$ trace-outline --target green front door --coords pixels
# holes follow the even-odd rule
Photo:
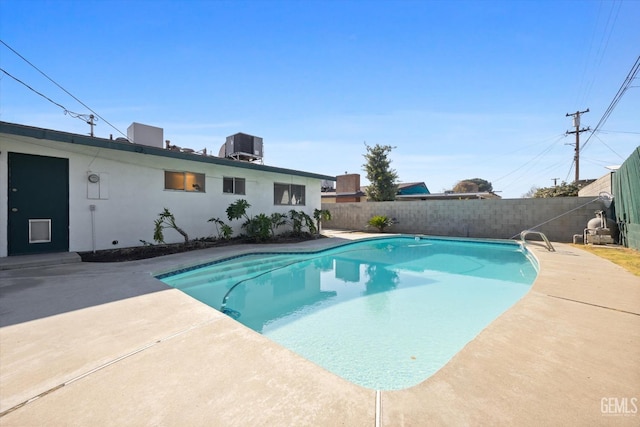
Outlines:
[[[8,152],[8,255],[14,255],[53,252],[64,252],[69,250],[69,172],[68,159]]]

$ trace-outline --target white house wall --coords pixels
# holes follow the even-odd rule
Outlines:
[[[230,222],[226,215],[226,208],[241,197],[251,204],[247,214],[287,212],[291,209],[301,210],[312,216],[313,211],[321,205],[321,180],[314,178],[164,157],[44,140],[21,136],[2,134],[0,138],[0,198],[2,205],[0,212],[0,256],[7,256],[8,152],[13,152],[69,159],[69,251],[88,251],[141,245],[141,240],[153,242],[154,221],[166,206],[175,217],[176,222],[192,239],[216,235],[215,225],[206,221],[215,216],[231,226],[237,235],[241,230],[242,220]],[[205,174],[205,192],[192,192],[164,190],[164,170],[200,173]],[[274,182],[304,185],[306,193],[306,206],[274,206]],[[222,177],[246,178],[246,195],[226,194],[222,192]],[[167,228],[164,232],[166,243],[182,242],[182,236],[174,230]],[[87,179],[90,172],[102,175],[100,193]],[[92,229],[92,205],[95,206]]]

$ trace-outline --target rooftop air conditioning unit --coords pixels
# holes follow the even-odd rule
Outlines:
[[[263,155],[263,138],[258,137],[242,133],[238,133],[231,136],[227,136],[225,144],[220,148],[220,157],[230,158],[232,159],[252,162],[253,161],[262,161]]]
[[[163,144],[164,140],[163,135],[163,128],[133,122],[127,129],[127,136],[128,140],[136,144],[140,144],[159,148],[163,148]]]

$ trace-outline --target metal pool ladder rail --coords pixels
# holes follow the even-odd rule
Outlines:
[[[543,240],[547,248],[550,252],[555,252],[555,249],[547,238],[544,233],[538,231],[532,230],[525,230],[520,233],[520,237],[522,242],[525,243],[526,241],[525,239],[528,234],[536,234],[540,236]]]

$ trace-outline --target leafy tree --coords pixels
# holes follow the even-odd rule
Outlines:
[[[398,186],[396,182],[398,178],[396,171],[390,168],[391,161],[388,158],[388,154],[394,147],[387,145],[382,146],[377,143],[373,148],[365,143],[367,152],[364,156],[367,162],[362,166],[366,172],[366,176],[370,183],[366,191],[367,197],[373,201],[394,201],[398,190]]]
[[[471,179],[466,179],[459,182],[456,185],[453,189],[453,192],[458,193],[483,192],[492,192],[493,188],[491,182],[480,178],[475,178]]]
[[[475,182],[478,186],[478,191],[481,192],[492,192],[493,188],[492,183],[486,180],[479,178],[475,178],[471,179],[467,179],[466,181]]]
[[[166,228],[172,228],[179,232],[184,238],[186,244],[189,240],[187,233],[176,224],[174,215],[167,209],[169,208],[164,208],[163,212],[159,214],[159,218],[154,221],[155,228],[154,231],[154,240],[158,243],[165,243],[164,240],[163,230]]]
[[[454,187],[452,191],[455,193],[475,193],[479,191],[478,186],[476,183],[469,181],[465,180],[457,183]]]
[[[546,187],[537,189],[533,196],[535,198],[565,197],[573,197],[577,196],[580,188],[576,183],[567,184],[564,180],[561,184],[553,187]]]

